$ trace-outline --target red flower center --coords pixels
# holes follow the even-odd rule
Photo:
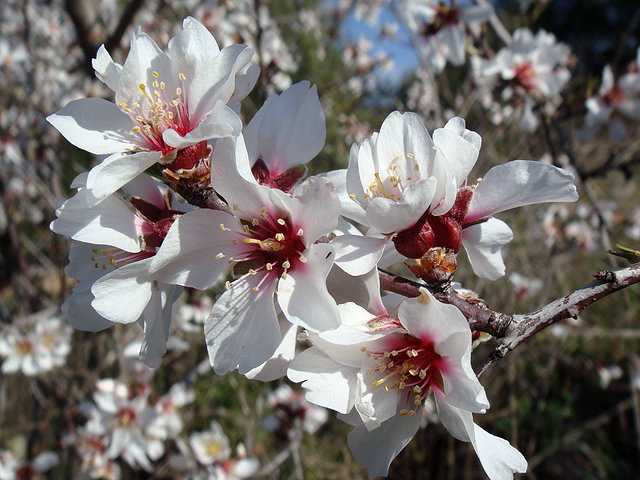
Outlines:
[[[400,411],[401,415],[415,415],[415,408],[409,409],[410,400],[413,399],[413,406],[420,407],[431,390],[437,393],[443,393],[443,374],[447,367],[447,361],[435,351],[435,345],[432,339],[427,336],[420,338],[407,334],[391,335],[388,340],[384,352],[370,352],[363,348],[367,355],[380,362],[367,372],[372,375],[385,374],[383,377],[373,382],[373,386],[382,386],[386,392],[392,389],[402,390],[405,394],[406,408]]]

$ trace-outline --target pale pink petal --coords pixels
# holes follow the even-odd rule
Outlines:
[[[159,367],[166,352],[171,323],[171,318],[172,310],[171,306],[182,292],[182,289],[173,286],[169,287],[155,289],[149,302],[142,315],[141,321],[144,333],[143,339],[139,355],[141,360],[148,366],[154,368]]]

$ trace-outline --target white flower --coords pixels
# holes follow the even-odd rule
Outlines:
[[[324,145],[326,136],[325,116],[317,94],[317,88],[304,80],[292,86],[281,94],[270,96],[246,127],[243,133],[252,171],[259,183],[288,192],[306,171],[303,166],[318,154]]]
[[[289,322],[317,331],[337,326],[338,316],[335,303],[327,292],[325,279],[333,263],[333,250],[329,245],[315,242],[332,230],[337,222],[340,206],[332,184],[324,179],[312,178],[301,185],[290,195],[257,183],[251,172],[244,142],[240,139],[222,139],[217,142],[214,154],[216,160],[212,166],[212,182],[215,189],[230,205],[232,214],[210,210],[196,210],[177,219],[151,264],[151,273],[160,281],[202,289],[212,286],[230,264],[239,278],[227,284],[227,289],[217,300],[205,325],[205,333],[211,362],[216,372],[221,375],[236,368],[243,374],[259,366],[272,356],[285,336],[279,327],[275,300]]]
[[[292,429],[299,424],[304,432],[311,434],[315,433],[328,419],[328,414],[326,409],[310,403],[306,401],[301,393],[294,391],[288,384],[282,384],[276,390],[269,392],[266,398],[266,407],[273,411],[263,419],[263,425],[265,429],[272,431],[278,431],[286,435],[290,434]]]
[[[472,443],[485,470],[491,479],[510,479],[514,473],[526,471],[526,462],[522,455],[504,440],[489,434],[473,423],[472,414],[485,412],[489,405],[486,396],[471,367],[471,332],[466,320],[457,308],[439,302],[423,289],[419,298],[406,300],[400,305],[397,318],[386,315],[375,316],[355,304],[341,304],[343,324],[336,330],[310,336],[314,346],[295,357],[287,374],[291,380],[302,383],[309,401],[347,415],[342,418],[356,427],[349,435],[349,445],[355,457],[367,466],[372,476],[386,475],[391,462],[410,440],[420,427],[422,406],[432,391],[441,422],[455,438]]]
[[[170,197],[164,195],[159,183],[143,174],[124,187],[123,191],[110,196],[95,206],[87,207],[86,198],[91,195],[84,184],[87,174],[77,177],[72,186],[78,188],[76,195],[64,202],[56,212],[58,218],[51,223],[51,229],[56,233],[68,235],[74,240],[70,253],[70,262],[66,270],[66,274],[81,281],[61,308],[75,329],[90,331],[99,331],[115,323],[132,323],[139,320],[144,330],[141,357],[146,364],[154,367],[159,365],[166,349],[173,304],[182,290],[172,285],[161,284],[148,275],[148,266],[174,220],[182,211],[172,209]]]
[[[499,116],[519,118],[521,128],[525,131],[533,131],[537,126],[539,121],[532,108],[538,103],[542,103],[547,114],[554,113],[558,100],[558,95],[570,78],[570,74],[566,66],[570,55],[570,50],[565,44],[557,43],[554,35],[541,30],[534,36],[530,30],[523,28],[515,30],[511,43],[500,51],[493,59],[484,61],[477,59],[474,63],[474,76],[479,84],[489,88],[498,88],[501,96],[500,102],[506,104]]]
[[[419,39],[420,52],[425,60],[430,72],[439,73],[445,66],[448,61],[457,66],[462,65],[465,59],[465,24],[483,22],[493,13],[493,8],[489,6],[461,4],[454,2],[448,5],[438,0],[406,0],[399,3],[398,10],[402,13],[409,28]]]
[[[575,201],[577,197],[572,174],[564,170],[538,162],[517,160],[493,167],[477,185],[467,186],[467,177],[478,157],[482,138],[476,133],[466,129],[464,119],[454,117],[442,128],[434,130],[432,140],[417,114],[392,112],[383,123],[379,134],[374,134],[359,145],[353,144],[346,179],[346,188],[341,188],[342,214],[370,227],[367,236],[343,235],[331,241],[335,248],[359,252],[359,260],[346,268],[347,273],[358,275],[369,271],[380,257],[386,241],[392,239],[398,252],[409,258],[419,258],[432,247],[446,247],[456,252],[464,245],[475,273],[490,280],[504,275],[505,268],[501,255],[501,248],[512,239],[512,232],[505,223],[490,217],[495,213],[533,203],[560,201]],[[337,184],[345,184],[338,171],[328,177]]]
[[[627,137],[627,129],[623,118],[634,120],[640,120],[640,73],[632,72],[625,74],[616,81],[609,65],[603,69],[601,85],[597,95],[588,98],[585,103],[587,114],[584,127],[577,132],[577,138],[582,139],[588,139],[597,133],[604,125],[608,125],[609,135],[612,141],[619,141]]]
[[[257,67],[250,64],[253,51],[244,45],[232,45],[221,50],[208,30],[193,18],[187,17],[183,24],[184,30],[169,41],[167,54],[162,52],[151,38],[137,29],[132,38],[131,49],[124,65],[115,64],[102,46],[93,62],[97,76],[115,91],[115,104],[99,98],[87,98],[74,101],[55,114],[48,117],[48,121],[55,127],[74,145],[97,155],[111,155],[91,170],[87,180],[87,203],[95,205],[157,162],[165,163],[170,168],[190,168],[180,156],[180,151],[187,148],[184,156],[201,158],[207,154],[206,140],[239,134],[241,129],[240,119],[229,106],[237,102],[247,95],[257,78]]]
[[[71,328],[56,316],[51,316],[51,312],[45,311],[27,318],[22,329],[14,325],[6,328],[0,338],[0,356],[4,357],[2,368],[2,373],[11,373],[19,371],[26,375],[31,376],[49,371],[56,367],[63,366],[70,351]]]
[[[123,383],[112,379],[103,379],[96,383],[97,389],[93,396],[94,403],[83,404],[83,408],[89,419],[85,427],[89,432],[102,438],[107,446],[105,454],[108,458],[113,459],[121,456],[128,464],[134,467],[139,466],[148,471],[152,470],[150,458],[159,457],[150,448],[158,445],[150,442],[146,430],[158,414],[148,405],[146,388],[141,392],[136,392]]]
[[[197,432],[190,435],[189,443],[193,451],[198,462],[204,465],[209,465],[217,463],[221,463],[229,458],[231,452],[228,439],[218,422],[212,421],[209,430],[204,432]]]

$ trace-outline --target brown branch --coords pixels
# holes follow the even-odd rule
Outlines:
[[[578,314],[588,306],[602,298],[636,283],[640,282],[640,263],[636,263],[624,268],[599,272],[594,275],[596,280],[532,312],[523,314],[507,314],[493,311],[480,304],[473,304],[459,296],[458,292],[452,289],[433,293],[438,300],[455,306],[467,317],[471,329],[489,333],[495,337],[503,339],[500,345],[496,348],[482,368],[481,373],[496,360],[503,357],[529,338],[558,321],[568,318],[576,318]],[[419,296],[419,289],[424,285],[381,271],[380,276],[381,288],[409,297]]]

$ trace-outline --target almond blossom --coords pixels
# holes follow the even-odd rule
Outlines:
[[[327,291],[325,280],[333,262],[334,254],[332,246],[315,242],[327,235],[337,224],[340,205],[332,183],[322,178],[312,178],[295,189],[291,195],[258,183],[252,174],[244,140],[242,136],[237,139],[219,139],[213,154],[212,175],[213,188],[228,202],[231,212],[197,209],[177,219],[150,265],[150,273],[159,281],[202,289],[211,287],[228,267],[232,267],[237,278],[226,283],[226,291],[219,297],[205,326],[205,334],[212,366],[219,375],[237,368],[242,375],[261,365],[272,356],[286,335],[281,331],[275,300],[288,322],[317,331],[337,326],[338,317],[335,303]]]
[[[519,28],[513,34],[512,41],[493,58],[489,60],[474,58],[474,77],[480,88],[498,89],[500,97],[496,104],[490,103],[486,106],[494,107],[497,111],[494,117],[495,124],[505,120],[519,121],[522,131],[532,132],[538,126],[539,120],[534,111],[534,107],[541,104],[546,115],[551,115],[559,103],[559,94],[571,77],[567,66],[571,52],[567,46],[558,42],[553,34],[541,30],[535,35],[527,28]]]
[[[63,366],[71,349],[70,341],[72,332],[70,327],[64,323],[63,319],[49,311],[45,311],[23,319],[18,323],[4,328],[0,337],[0,357],[4,358],[2,369],[2,373],[12,373],[20,371],[25,375],[30,376],[37,375],[51,370],[56,367]]]
[[[624,119],[635,120],[640,120],[640,72],[629,72],[616,80],[610,66],[608,65],[603,69],[601,84],[597,94],[588,98],[585,103],[587,114],[584,127],[576,132],[578,139],[588,139],[597,133],[603,126],[607,125],[610,139],[615,142],[622,140],[627,137],[627,128]]]
[[[355,457],[367,466],[372,476],[386,475],[391,462],[415,434],[421,425],[423,405],[429,395],[433,395],[440,420],[453,436],[460,440],[471,442],[490,479],[511,479],[514,473],[526,471],[526,460],[509,443],[488,433],[473,423],[473,413],[484,413],[489,405],[484,389],[477,380],[470,363],[471,345],[471,332],[464,316],[453,306],[440,303],[426,289],[422,289],[420,297],[406,300],[399,307],[397,317],[391,316],[384,309],[376,315],[353,303],[341,304],[342,324],[338,329],[310,336],[313,346],[296,357],[288,370],[288,377],[305,388],[308,401],[343,413],[342,419],[356,427],[349,435],[349,446]]]
[[[196,161],[209,155],[206,140],[239,134],[242,127],[240,119],[230,107],[248,94],[257,79],[257,67],[251,64],[252,50],[244,45],[232,45],[220,50],[215,40],[205,27],[190,16],[183,21],[183,31],[168,42],[168,53],[164,53],[149,36],[137,29],[133,35],[130,52],[123,65],[115,63],[102,45],[93,62],[97,77],[115,92],[115,104],[101,98],[86,98],[70,102],[67,106],[46,119],[74,145],[93,154],[109,156],[91,170],[86,182],[88,205],[95,205],[159,161],[171,170],[192,168]]]
[[[63,305],[62,310],[74,328],[87,331],[98,331],[117,323],[132,323],[138,320],[145,331],[140,356],[149,366],[158,366],[166,349],[173,305],[181,292],[181,288],[156,282],[148,275],[148,268],[175,218],[184,212],[172,208],[170,196],[164,194],[158,182],[147,176],[140,176],[125,186],[122,192],[112,195],[93,207],[88,207],[86,199],[92,195],[86,187],[87,174],[81,174],[71,185],[79,190],[75,196],[65,201],[56,211],[58,218],[51,223],[51,229],[56,233],[68,235],[74,240],[70,253],[70,262],[66,269],[67,275],[80,281]]]
[[[126,384],[114,379],[102,379],[96,383],[97,389],[93,396],[93,403],[88,402],[83,405],[84,412],[89,418],[86,427],[89,431],[103,438],[107,448],[105,453],[108,458],[113,459],[121,456],[129,465],[151,471],[152,468],[146,435],[146,430],[156,416],[155,412],[148,403],[148,389],[143,389],[138,391],[129,388]]]
[[[488,5],[480,5],[460,4],[453,1],[445,3],[438,0],[404,0],[399,2],[398,8],[410,30],[419,38],[418,43],[421,54],[425,60],[427,66],[432,73],[437,73],[443,70],[447,62],[457,66],[464,64],[465,56],[465,24],[484,22],[493,12],[493,8]]]
[[[359,145],[352,145],[349,165],[346,175],[346,192],[342,192],[343,215],[369,227],[366,237],[347,235],[336,238],[332,243],[359,253],[360,260],[347,268],[350,274],[361,274],[373,267],[387,241],[392,240],[398,253],[410,258],[419,258],[433,247],[444,247],[456,252],[464,245],[475,273],[484,278],[497,279],[506,272],[500,250],[512,239],[512,232],[505,223],[492,217],[496,213],[520,206],[543,202],[574,201],[578,198],[571,173],[556,167],[533,161],[516,160],[494,167],[475,185],[467,185],[467,178],[479,155],[481,139],[477,133],[466,129],[464,119],[454,117],[442,128],[434,130],[432,140],[417,114],[392,112],[383,123],[379,134],[375,133]],[[337,171],[329,177],[337,183],[341,182],[341,174]]]

